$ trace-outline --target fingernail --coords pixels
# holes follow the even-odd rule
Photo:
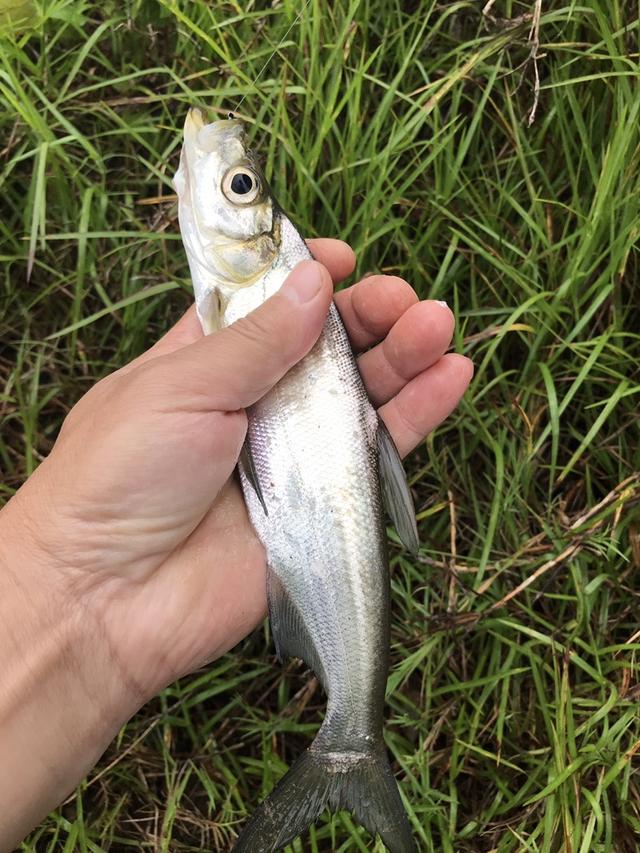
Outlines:
[[[436,300],[438,304],[444,308],[448,308],[449,307],[446,301],[440,300]]]
[[[287,278],[281,289],[281,291],[286,297],[299,304],[310,302],[320,291],[322,287],[323,279],[320,266],[316,262],[310,261],[304,261],[297,265]]]

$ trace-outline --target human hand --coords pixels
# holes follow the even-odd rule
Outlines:
[[[238,483],[232,475],[246,430],[245,408],[265,393],[315,343],[331,297],[330,275],[337,282],[350,273],[355,265],[352,251],[340,241],[317,240],[310,243],[314,256],[326,266],[304,262],[292,275],[293,282],[315,282],[318,290],[309,302],[300,303],[294,291],[282,293],[237,325],[204,339],[193,309],[143,356],[95,385],[69,413],[54,449],[21,494],[20,501],[38,509],[37,540],[57,576],[59,588],[81,601],[117,649],[126,680],[145,698],[179,676],[215,658],[242,639],[265,615],[266,593],[264,552],[251,527]],[[473,372],[468,358],[446,352],[455,325],[450,309],[436,302],[418,303],[414,291],[402,279],[374,275],[335,295],[336,302],[356,351],[364,383],[404,456],[454,408]]]

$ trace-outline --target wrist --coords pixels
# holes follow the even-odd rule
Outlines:
[[[16,843],[25,832],[68,794],[94,764],[125,720],[143,703],[122,674],[107,639],[84,596],[74,596],[72,583],[62,583],[58,567],[50,565],[49,555],[36,542],[29,529],[35,519],[24,516],[34,505],[20,500],[12,500],[0,513],[0,645],[3,665],[0,669],[0,802],[4,803],[0,820],[0,850]]]

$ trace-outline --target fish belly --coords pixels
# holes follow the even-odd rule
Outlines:
[[[377,460],[377,416],[367,397],[338,312],[333,306],[321,337],[310,354],[249,412],[248,440],[268,515],[245,477],[244,490],[253,524],[267,552],[270,615],[280,656],[301,656],[320,678],[329,698],[324,730],[352,747],[377,735],[382,725],[382,706],[388,666],[389,625],[389,588]]]

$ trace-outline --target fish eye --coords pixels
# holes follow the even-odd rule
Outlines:
[[[233,177],[231,183],[231,188],[234,193],[241,195],[249,193],[253,187],[253,178],[247,173],[236,173]]]
[[[235,204],[246,205],[253,203],[257,198],[261,191],[261,183],[257,174],[247,166],[243,166],[230,169],[223,179],[222,188],[224,194],[228,200]]]

